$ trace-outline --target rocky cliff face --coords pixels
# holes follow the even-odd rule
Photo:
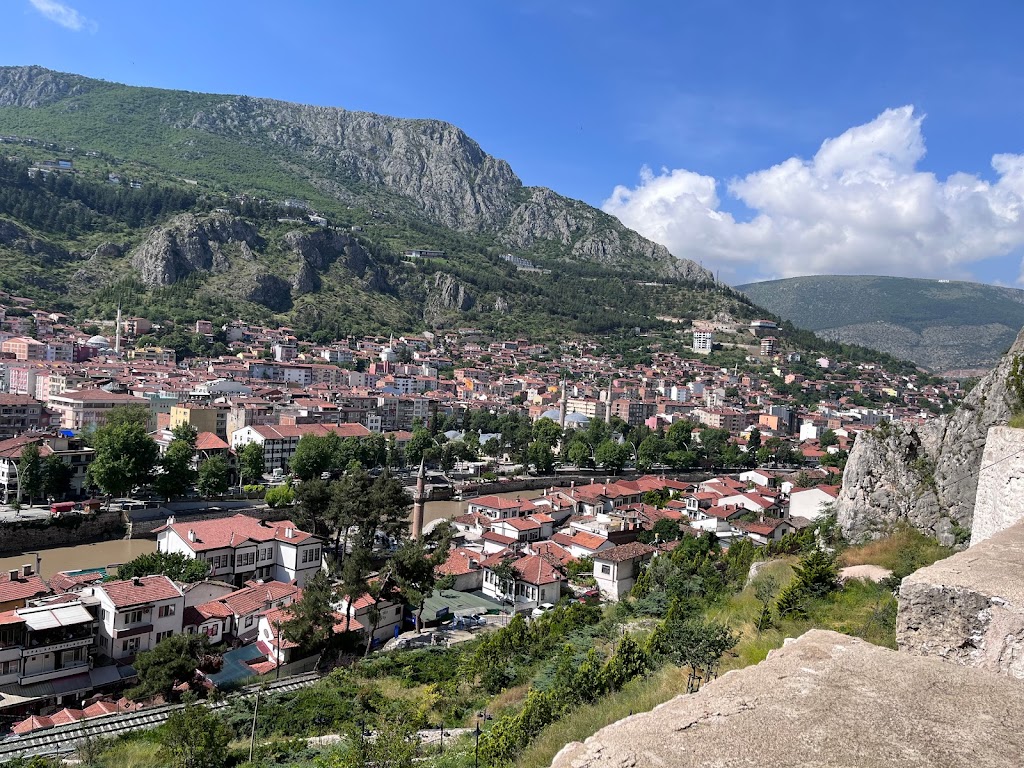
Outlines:
[[[78,76],[55,72],[36,66],[27,67],[10,67],[0,68],[0,107],[20,107],[35,108],[69,96],[79,95],[90,89],[94,81]]]
[[[899,425],[883,425],[861,436],[855,444],[844,472],[842,489],[836,504],[838,522],[847,536],[856,539],[880,535],[902,520],[947,545],[963,543],[964,535],[971,527],[981,459],[989,427],[1006,424],[1020,403],[1009,382],[1015,359],[1024,353],[1024,335],[1022,331],[1007,354],[992,371],[983,378],[954,413],[918,427]]]
[[[137,271],[142,282],[151,287],[168,286],[199,270],[216,273],[227,271],[232,264],[224,246],[235,244],[251,249],[262,247],[262,241],[253,227],[243,220],[226,216],[219,216],[203,219],[191,214],[184,214],[173,219],[166,225],[155,228],[150,234],[131,254],[131,264]]]
[[[622,268],[639,267],[653,268],[659,275],[713,283],[713,274],[691,261],[677,259],[664,247],[646,239],[624,226],[615,218],[586,204],[563,197],[545,188],[535,188],[530,191],[529,197],[513,211],[501,237],[511,248],[528,248],[540,241],[552,241],[569,249],[574,259]]]
[[[665,249],[623,226],[619,221],[582,202],[567,199],[547,189],[525,189],[507,162],[490,156],[458,127],[438,120],[403,119],[362,112],[238,96],[220,96],[128,87],[33,67],[0,67],[0,107],[79,109],[88,103],[89,91],[116,91],[117,100],[136,115],[183,133],[184,144],[190,143],[188,134],[208,134],[239,143],[262,154],[272,163],[340,200],[390,212],[395,218],[421,218],[456,231],[493,234],[513,247],[526,247],[540,241],[558,244],[558,257],[618,267],[646,275],[712,281],[712,275],[691,261],[678,260]],[[134,139],[125,131],[120,143],[130,148]]]

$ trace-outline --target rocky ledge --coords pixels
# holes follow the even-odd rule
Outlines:
[[[679,768],[713,766],[717,768],[949,768],[969,765],[973,768],[994,768],[1021,764],[1024,753],[1024,734],[1018,726],[1024,714],[1024,688],[1019,681],[937,660],[899,653],[833,632],[812,630],[773,653],[763,663],[724,675],[695,694],[680,696],[647,713],[635,715],[605,728],[583,743],[568,744],[556,757],[552,768],[638,768],[649,766]]]

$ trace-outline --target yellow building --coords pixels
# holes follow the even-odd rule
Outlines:
[[[226,441],[227,437],[226,428],[229,408],[225,407],[208,406],[196,404],[184,404],[171,406],[169,428],[173,429],[182,424],[188,424],[192,426],[199,432],[211,432]]]

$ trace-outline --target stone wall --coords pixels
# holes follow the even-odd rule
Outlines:
[[[72,515],[56,519],[34,521],[8,522],[0,523],[0,555],[16,554],[36,549],[70,546],[98,541],[122,538],[125,534],[125,526],[119,511],[104,511],[90,515]]]
[[[957,554],[907,576],[900,586],[897,625],[897,642],[900,650],[920,656],[933,656],[952,662],[1024,679],[1024,520]]]
[[[1024,430],[1007,427],[994,427],[989,430],[981,463],[973,520],[971,542],[973,546],[1024,518]]]

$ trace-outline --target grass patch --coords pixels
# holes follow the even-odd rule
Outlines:
[[[900,526],[889,536],[846,549],[840,556],[840,565],[844,567],[856,565],[871,564],[883,567],[903,576],[953,554],[952,548],[942,546],[935,540],[907,526]]]
[[[626,717],[631,713],[648,711],[674,697],[684,690],[686,677],[683,671],[676,667],[664,667],[648,677],[631,681],[619,691],[596,702],[579,708],[543,729],[516,762],[517,768],[548,768],[557,752],[569,743],[586,739],[603,727]]]

